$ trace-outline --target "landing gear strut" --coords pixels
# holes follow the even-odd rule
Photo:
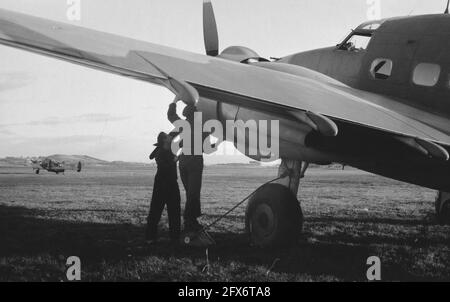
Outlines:
[[[280,180],[276,183],[266,185],[260,189],[253,195],[248,204],[246,214],[246,228],[252,244],[259,247],[271,247],[295,244],[302,230],[303,220],[303,215],[297,196],[300,180],[303,176],[308,164],[305,164],[302,169],[302,161],[283,160],[279,172],[279,176],[288,175]]]
[[[435,206],[436,204],[436,213],[439,223],[449,225],[450,223],[450,193],[443,192],[439,192],[438,197],[437,195]]]

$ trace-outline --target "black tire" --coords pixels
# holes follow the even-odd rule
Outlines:
[[[450,225],[450,199],[445,198],[443,193],[439,192],[438,196],[437,196],[435,204],[436,206],[436,213],[437,219],[440,224],[449,225]]]
[[[252,197],[249,202],[247,207],[245,223],[247,232],[249,235],[251,243],[255,246],[263,248],[286,246],[297,243],[302,230],[303,222],[303,214],[299,203],[296,197],[287,187],[277,184],[269,184],[258,190]]]
[[[40,172],[40,170],[38,169],[34,172],[37,174],[41,173]]]

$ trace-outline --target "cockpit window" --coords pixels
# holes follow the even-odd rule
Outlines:
[[[366,50],[369,44],[372,37],[371,35],[365,34],[354,33],[345,39],[343,43],[340,44],[338,48],[341,50],[352,51],[357,52]]]
[[[382,25],[383,21],[374,21],[372,22],[363,24],[358,28],[365,30],[371,30],[375,31],[376,30]]]
[[[271,61],[265,58],[259,57],[251,57],[253,58],[248,58],[240,62],[244,64],[249,64],[263,62],[269,62]]]

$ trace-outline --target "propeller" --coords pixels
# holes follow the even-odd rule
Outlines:
[[[204,0],[203,7],[203,20],[204,40],[205,44],[206,52],[208,56],[219,56],[219,42],[217,26],[213,6],[210,0]]]
[[[203,0],[203,24],[204,38],[206,53],[208,56],[219,57],[223,59],[244,63],[247,59],[252,58],[259,58],[259,55],[253,50],[243,46],[231,46],[225,49],[219,54],[219,40],[216,20],[214,11],[213,6],[211,0]]]

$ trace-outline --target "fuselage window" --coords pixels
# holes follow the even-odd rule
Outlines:
[[[426,63],[419,63],[414,70],[413,77],[413,83],[417,85],[429,87],[435,86],[438,83],[441,71],[441,67],[440,66],[436,64]]]
[[[391,61],[393,60],[380,58],[373,61],[370,71],[373,78],[378,79],[386,80],[391,76],[393,67],[393,62]]]

